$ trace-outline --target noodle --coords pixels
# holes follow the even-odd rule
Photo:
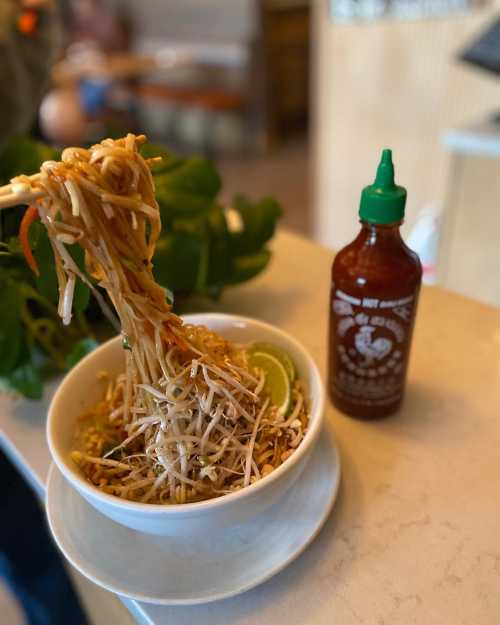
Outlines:
[[[152,257],[161,228],[160,215],[149,165],[138,152],[145,137],[129,134],[125,139],[106,140],[88,149],[66,148],[60,162],[44,162],[37,183],[47,194],[36,205],[48,233],[54,254],[59,286],[59,312],[65,324],[70,322],[76,277],[85,281],[95,293],[108,316],[114,317],[99,293],[75,263],[64,245],[76,242],[85,250],[86,269],[107,293],[117,314],[125,352],[125,373],[110,381],[105,375],[107,390],[102,400],[80,419],[74,460],[90,482],[106,492],[135,501],[172,504],[202,500],[238,490],[268,474],[289,456],[302,440],[309,421],[300,380],[294,383],[289,417],[282,416],[265,391],[263,371],[251,368],[246,348],[229,342],[205,327],[186,325],[172,311],[164,290],[153,278]]]

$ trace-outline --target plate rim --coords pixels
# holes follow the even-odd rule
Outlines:
[[[62,544],[54,528],[50,510],[49,501],[51,490],[50,486],[54,479],[53,475],[59,473],[59,478],[65,481],[65,477],[53,462],[50,466],[47,479],[47,493],[45,505],[46,516],[52,538],[61,553],[73,567],[87,579],[104,589],[125,598],[147,604],[167,606],[188,606],[206,604],[237,596],[261,585],[282,571],[294,561],[299,558],[315,539],[321,531],[330,515],[338,496],[342,473],[340,454],[333,429],[329,424],[324,423],[312,454],[317,453],[318,449],[326,436],[329,440],[329,444],[336,468],[332,482],[332,488],[328,503],[324,509],[314,529],[293,553],[268,570],[264,575],[251,580],[246,584],[232,590],[215,593],[198,598],[178,599],[154,597],[140,593],[134,593],[119,587],[118,585],[105,583],[79,564]],[[79,493],[75,491],[76,496],[84,500],[94,513],[103,515],[92,507]],[[313,460],[312,456],[306,465],[309,465]],[[268,510],[264,510],[260,515],[265,515]],[[110,519],[106,519],[111,523],[116,523]],[[66,484],[66,487],[71,488],[71,484]],[[300,475],[299,481],[304,477]],[[309,468],[306,466],[304,472]]]

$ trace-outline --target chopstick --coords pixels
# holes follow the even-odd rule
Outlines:
[[[32,191],[23,193],[13,192],[8,193],[0,194],[0,210],[15,206],[22,204],[28,205],[34,202],[34,201],[43,197],[46,195],[45,191],[41,189],[33,189]]]
[[[22,175],[24,180],[17,180],[18,176],[12,179],[9,184],[0,187],[0,196],[7,194],[12,192],[12,185],[23,184],[27,185],[29,183],[24,181],[27,179],[30,184],[36,182],[40,179],[40,172],[28,176]]]
[[[40,179],[40,172],[29,176],[23,176],[22,180],[15,180],[8,184],[0,187],[0,210],[21,204],[29,204],[44,196],[46,192],[42,189],[31,185]]]

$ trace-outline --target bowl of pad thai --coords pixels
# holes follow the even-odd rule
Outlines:
[[[317,367],[304,348],[282,330],[259,321],[227,315],[206,314],[183,319],[173,312],[168,293],[154,278],[152,258],[162,225],[150,168],[156,159],[143,159],[140,148],[146,137],[130,134],[120,140],[107,139],[89,148],[65,148],[60,162],[46,161],[37,175],[15,177],[8,187],[0,189],[0,205],[30,203],[23,222],[26,259],[34,271],[38,270],[29,249],[29,226],[37,218],[44,224],[52,247],[59,288],[59,314],[64,324],[70,324],[76,280],[86,282],[119,334],[82,360],[63,380],[50,405],[47,427],[48,441],[53,460],[66,479],[96,508],[114,520],[134,529],[159,534],[187,533],[240,523],[276,501],[297,479],[311,453],[320,430],[325,397]],[[85,253],[85,269],[76,263],[67,247],[78,244]]]
[[[151,397],[152,406],[141,410],[130,408],[134,418],[123,420],[123,401],[126,391],[125,356],[120,336],[111,340],[87,356],[65,377],[50,406],[47,430],[52,458],[67,480],[98,510],[118,522],[137,530],[158,534],[186,534],[234,525],[245,521],[279,500],[300,475],[312,452],[321,427],[324,400],[321,380],[314,362],[302,346],[285,332],[258,320],[230,315],[205,313],[183,317],[185,329],[213,341],[211,349],[232,352],[231,361],[211,361],[200,355],[187,361],[182,353],[171,353],[165,356],[165,372],[156,384],[143,388]],[[273,391],[268,392],[264,383],[264,370],[244,363],[266,357],[271,347],[279,353],[288,355],[294,367],[294,380],[289,381],[290,393],[286,409],[273,403]]]

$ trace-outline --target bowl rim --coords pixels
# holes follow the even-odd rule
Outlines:
[[[131,501],[103,492],[80,475],[76,466],[71,466],[70,458],[66,459],[57,449],[53,436],[57,411],[63,390],[77,382],[82,368],[91,360],[97,357],[99,352],[109,348],[110,344],[121,340],[120,334],[103,343],[77,363],[73,369],[64,376],[51,401],[48,409],[46,429],[46,437],[52,459],[65,478],[72,482],[75,487],[92,498],[100,499],[104,503],[122,511],[145,512],[155,515],[164,514],[175,516],[181,516],[227,505],[255,494],[278,479],[301,461],[316,440],[323,422],[325,405],[325,393],[322,379],[315,361],[304,346],[290,334],[274,325],[251,317],[227,313],[216,313],[206,312],[180,315],[186,323],[203,325],[201,318],[232,322],[248,323],[271,331],[278,334],[300,352],[316,385],[317,399],[316,408],[309,416],[310,421],[304,437],[294,453],[268,475],[240,490],[210,499],[182,504],[162,504]]]

